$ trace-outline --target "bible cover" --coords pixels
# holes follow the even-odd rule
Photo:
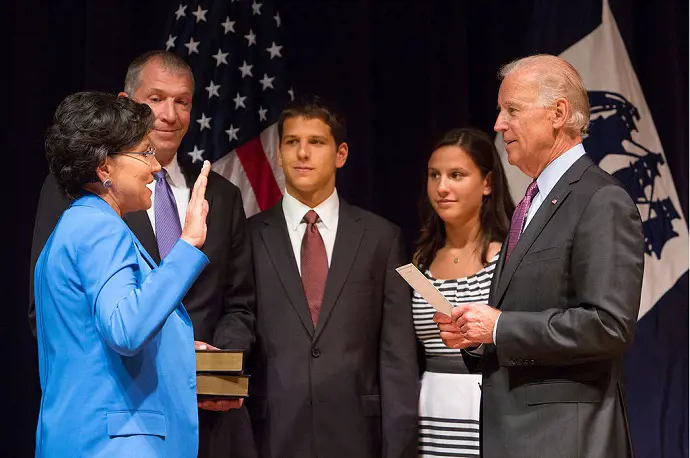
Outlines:
[[[196,372],[222,372],[241,373],[243,369],[243,353],[239,350],[196,350]]]
[[[199,373],[197,376],[197,386],[196,391],[199,398],[219,399],[228,398],[239,398],[248,396],[248,376],[242,375],[210,374],[208,373]]]

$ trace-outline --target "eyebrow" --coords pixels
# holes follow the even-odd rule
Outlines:
[[[172,94],[166,90],[154,87],[153,87],[149,89],[150,94],[158,93],[156,94],[162,94],[176,98],[182,97],[183,98],[189,98],[191,99],[193,94],[189,91],[185,91],[181,93],[176,94]]]
[[[313,139],[328,140],[328,137],[323,135],[306,135],[305,138],[309,139]],[[295,134],[284,134],[283,136],[283,140],[288,139],[295,139],[300,138],[300,136]]]
[[[468,170],[462,167],[453,167],[446,170],[449,172],[465,172]],[[432,167],[428,167],[428,171],[429,170],[439,171],[439,169]]]

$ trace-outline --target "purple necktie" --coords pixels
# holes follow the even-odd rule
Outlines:
[[[316,224],[319,219],[318,214],[313,210],[309,210],[305,215],[303,220],[307,223],[301,246],[301,274],[303,286],[308,304],[310,315],[315,329],[321,307],[329,268],[327,254],[324,242]]]
[[[166,179],[167,171],[162,168],[159,172],[155,172],[154,176],[156,180],[155,191],[154,211],[155,215],[156,236],[161,260],[165,257],[181,236],[181,227],[176,202],[171,189]]]
[[[509,257],[516,245],[520,237],[526,218],[529,209],[532,201],[535,196],[539,191],[536,179],[528,187],[524,197],[518,204],[512,217],[509,236],[508,245],[506,253],[506,260]]]

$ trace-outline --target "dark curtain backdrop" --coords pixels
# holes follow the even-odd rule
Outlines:
[[[540,0],[494,1],[290,1],[281,2],[284,49],[296,93],[317,92],[337,102],[349,123],[350,159],[338,178],[338,189],[347,200],[383,215],[402,227],[410,248],[417,230],[416,205],[422,189],[426,157],[436,137],[452,127],[473,125],[490,133],[493,125],[498,85],[495,74],[500,65],[529,51],[527,24]],[[180,0],[16,0],[2,9],[4,102],[2,138],[5,161],[3,169],[3,253],[10,253],[4,264],[0,329],[3,360],[0,388],[0,456],[30,456],[33,452],[36,419],[40,398],[35,341],[30,334],[26,319],[30,246],[36,203],[47,168],[42,150],[43,135],[59,102],[69,93],[84,90],[120,91],[128,61],[143,51],[163,46],[168,18]],[[688,211],[688,5],[685,0],[611,0],[613,10],[654,118],[686,216]],[[573,13],[549,25],[566,28],[578,20],[578,2],[573,2]]]

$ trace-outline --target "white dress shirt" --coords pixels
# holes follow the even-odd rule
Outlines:
[[[175,199],[181,226],[183,228],[187,209],[190,198],[191,189],[187,186],[185,178],[175,156],[169,165],[164,167],[167,172],[166,179],[171,188],[173,195]],[[156,230],[155,219],[155,190],[156,180],[146,186],[152,191],[151,197],[152,205],[147,211],[154,233],[154,235]]]
[[[534,197],[528,211],[523,229],[523,232],[534,216],[546,198],[561,178],[574,163],[586,153],[582,144],[580,143],[568,150],[548,165],[537,178],[538,193]]]
[[[528,210],[522,232],[524,231],[533,218],[545,199],[553,189],[557,183],[570,167],[586,153],[582,144],[580,143],[568,150],[549,164],[540,174],[537,178],[538,193],[534,197]],[[498,322],[500,318],[500,313],[493,327],[493,339],[495,345],[496,337]]]
[[[313,210],[318,214],[319,218],[317,225],[325,246],[329,267],[331,262],[339,218],[339,201],[336,189],[333,192],[326,200],[314,208],[310,208],[292,196],[285,190],[282,202],[282,206],[293,251],[298,269],[301,275],[301,246],[303,237],[306,230],[306,222],[302,221],[308,210]]]

